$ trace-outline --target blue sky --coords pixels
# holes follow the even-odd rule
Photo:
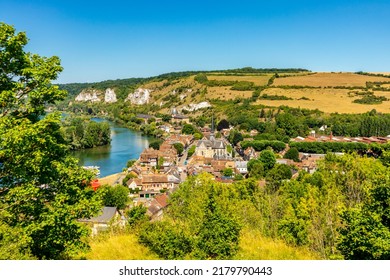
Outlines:
[[[27,49],[32,52],[47,56],[58,55],[61,59],[64,69],[57,82],[89,82],[132,77],[146,77],[174,71],[226,69],[250,66],[258,68],[276,67],[283,68],[298,67],[318,71],[363,71],[390,72],[390,0],[356,1],[315,1],[270,1],[254,0],[226,1],[116,1],[59,1],[55,0],[29,1],[25,0],[11,1],[0,0],[0,21],[14,25],[18,31],[25,31],[30,40]]]

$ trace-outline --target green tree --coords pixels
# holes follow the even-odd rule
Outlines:
[[[290,148],[286,153],[285,152],[284,158],[293,160],[295,162],[299,162],[299,153],[297,148],[295,147]]]
[[[193,145],[188,149],[187,158],[189,158],[195,153],[196,147],[197,146]]]
[[[271,150],[264,150],[260,153],[259,158],[259,159],[263,164],[265,172],[273,168],[276,162],[276,158],[274,154]]]
[[[198,132],[196,128],[193,125],[189,124],[184,124],[182,129],[182,133],[184,134],[191,135],[196,134],[194,133]]]
[[[154,140],[153,142],[152,140],[149,144],[149,148],[152,148],[156,150],[159,150],[160,146],[162,142],[161,140]]]
[[[265,174],[264,170],[264,166],[262,162],[260,160],[256,159],[251,159],[250,161],[249,159],[247,166],[249,177],[257,178],[258,179],[264,177]]]
[[[233,175],[233,170],[230,168],[225,168],[223,171],[223,176],[230,177],[234,176]]]
[[[66,142],[60,130],[60,114],[45,114],[44,109],[46,105],[65,98],[66,93],[50,83],[55,80],[62,68],[58,57],[47,58],[25,52],[24,48],[27,43],[26,33],[15,33],[15,28],[4,23],[0,23],[0,89],[0,183],[1,187],[0,196],[2,227],[19,233],[26,242],[21,244],[20,249],[27,245],[29,254],[39,259],[65,259],[70,258],[88,247],[85,237],[89,236],[89,229],[76,220],[91,217],[101,208],[100,199],[89,186],[93,174],[77,165],[76,160],[70,157]],[[12,237],[7,237],[1,241],[7,240],[12,243]]]
[[[128,222],[130,226],[131,227],[135,227],[140,224],[147,221],[148,219],[147,214],[146,216],[147,209],[146,207],[142,205],[138,205],[133,207],[126,212],[128,218]]]
[[[217,124],[217,130],[220,131],[223,129],[228,129],[230,124],[229,123],[227,120],[223,119]]]
[[[203,135],[200,133],[197,132],[193,134],[195,140],[199,140],[203,138]]]
[[[221,210],[215,199],[214,189],[212,188],[209,196],[207,205],[205,209],[205,217],[199,231],[197,247],[198,247],[198,253],[202,259],[230,259],[235,255],[238,250],[239,235],[240,233],[241,227],[235,219],[226,215],[223,210]]]
[[[278,187],[282,184],[283,180],[287,180],[291,179],[292,175],[291,167],[285,164],[275,164],[273,168],[272,169],[268,171],[266,178],[267,183],[270,188],[274,191],[276,191]]]
[[[173,146],[176,150],[179,156],[180,155],[183,153],[184,149],[184,147],[182,143],[174,143]]]
[[[129,189],[126,187],[122,185],[108,186],[110,185],[104,185],[98,190],[103,193],[102,198],[103,196],[103,202],[105,206],[116,207],[119,209],[124,209],[127,205],[129,198]]]
[[[346,259],[363,260],[370,260],[375,259],[388,260],[390,257],[390,229],[382,224],[380,216],[369,211],[363,211],[356,209],[352,209],[343,213],[342,217],[346,227],[341,228],[340,231],[341,236],[338,244],[338,248]]]
[[[137,160],[135,159],[130,159],[132,160],[128,160],[126,166],[128,168],[132,167],[135,163]]]
[[[229,135],[228,138],[229,142],[234,146],[238,144],[237,143],[243,140],[243,136],[242,135],[239,131],[233,130],[231,130]]]

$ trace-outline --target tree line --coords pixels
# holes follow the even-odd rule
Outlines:
[[[111,142],[111,131],[108,122],[96,122],[84,117],[70,117],[65,118],[62,122],[61,130],[63,134],[64,139],[69,145],[71,150],[75,150],[89,148],[106,145]]]

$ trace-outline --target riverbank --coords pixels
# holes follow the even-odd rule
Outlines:
[[[123,178],[124,180],[125,174],[124,172],[120,172],[118,173],[117,173],[103,177],[104,178],[99,178],[99,181],[102,185],[107,184],[109,185],[122,184],[122,182]]]

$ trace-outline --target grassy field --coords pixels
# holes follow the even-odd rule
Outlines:
[[[248,76],[250,75],[242,76],[232,76],[220,75],[222,76],[214,75],[209,75],[207,76],[209,80],[216,80],[221,81],[219,80],[228,81],[245,81],[252,82],[256,85],[261,86],[265,85],[269,82],[268,81],[272,75],[270,74],[266,75],[258,75]]]
[[[277,95],[283,95],[294,99],[292,100],[259,100],[255,103],[270,106],[279,106],[284,105],[292,107],[297,107],[311,109],[318,109],[326,113],[338,112],[339,113],[363,113],[375,109],[379,112],[386,113],[390,113],[390,101],[385,101],[381,104],[373,105],[361,104],[353,103],[354,100],[360,97],[348,94],[351,90],[343,89],[292,89],[268,88],[262,92],[262,94]],[[376,91],[375,95],[380,96],[384,96],[390,99],[390,92]],[[310,99],[308,100],[298,100],[303,97]]]
[[[303,76],[295,76],[280,78],[275,78],[273,85],[276,86],[284,86],[293,85],[302,86],[323,87],[332,86],[330,87],[341,86],[351,87],[358,86],[366,86],[366,82],[369,81],[373,82],[378,81],[388,81],[390,82],[389,78],[370,76],[356,74],[350,73],[315,73],[315,74]]]
[[[103,237],[93,239],[90,243],[91,251],[83,257],[90,260],[155,260],[159,257],[153,253],[149,251],[149,249],[138,243],[136,236],[133,234],[119,234],[117,235],[107,235]]]
[[[320,258],[305,248],[301,248],[290,246],[282,241],[264,237],[259,232],[243,229],[240,236],[239,250],[234,259],[239,260],[315,260]],[[130,233],[116,234],[111,234],[107,233],[102,236],[92,239],[90,243],[91,249],[89,253],[79,257],[83,259],[94,260],[156,260],[160,258],[143,245],[139,244],[135,235]]]
[[[230,87],[209,87],[208,89],[207,98],[212,99],[216,99],[229,100],[234,99],[238,97],[243,98],[250,98],[252,95],[253,91],[238,91],[230,90]]]
[[[281,77],[275,79],[272,87],[265,89],[261,94],[276,95],[283,95],[293,99],[291,100],[259,100],[255,103],[276,107],[283,105],[311,109],[318,109],[326,113],[338,112],[341,113],[363,113],[375,109],[379,112],[386,113],[390,113],[390,101],[385,101],[381,104],[376,105],[358,104],[352,102],[359,97],[352,93],[350,89],[337,89],[331,87],[365,87],[367,81],[376,82],[388,82],[389,84],[382,84],[381,88],[390,88],[390,82],[390,78],[365,75],[344,72],[338,73],[292,73],[280,74]],[[180,108],[191,103],[198,103],[204,101],[215,99],[226,100],[232,100],[238,98],[247,99],[252,97],[253,91],[239,91],[231,90],[231,86],[213,87],[207,87],[207,93],[205,93],[206,86],[194,81],[194,76],[190,76],[170,81],[166,80],[157,82],[153,82],[143,85],[144,88],[148,88],[152,90],[152,102],[156,104],[168,104],[161,112],[166,113],[173,107]],[[266,85],[269,79],[273,74],[255,75],[256,74],[238,75],[226,75],[213,73],[208,75],[209,80],[245,81],[252,82],[258,86],[262,86]],[[172,102],[166,95],[171,95],[174,91],[178,92],[180,90],[183,98]],[[323,88],[309,88],[289,89],[277,88],[280,86],[295,86],[299,86],[322,87]],[[382,91],[376,91],[374,95],[383,96],[390,99],[390,92]]]
[[[284,242],[279,240],[275,240],[261,236],[262,235],[255,231],[244,230],[241,234],[240,241],[240,247],[235,259],[248,260],[316,260],[320,257],[306,249],[289,246]]]

